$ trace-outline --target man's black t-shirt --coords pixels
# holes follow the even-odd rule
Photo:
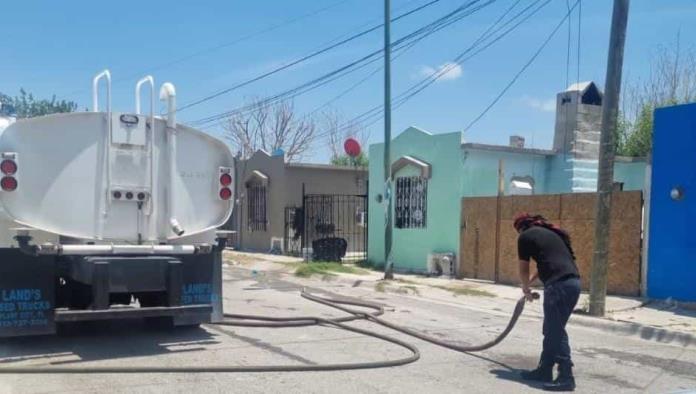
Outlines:
[[[518,251],[519,259],[529,261],[532,257],[536,262],[540,280],[545,284],[553,283],[559,279],[569,277],[579,277],[577,267],[569,250],[561,237],[553,231],[543,227],[533,226],[521,233],[518,239]]]

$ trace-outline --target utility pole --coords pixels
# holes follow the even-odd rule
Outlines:
[[[391,134],[391,50],[390,27],[391,23],[390,10],[390,0],[385,0],[384,3],[384,155],[383,159],[384,169],[384,196],[386,208],[386,216],[385,239],[384,249],[385,255],[385,272],[384,279],[393,279],[393,263],[391,254],[392,244],[392,204],[393,194],[391,184],[391,161],[390,156]]]
[[[604,98],[603,102],[601,128],[598,174],[598,189],[597,212],[595,223],[595,241],[591,275],[590,298],[590,314],[594,316],[603,316],[605,312],[605,302],[607,286],[608,260],[610,237],[610,229],[615,146],[614,135],[617,124],[618,108],[621,86],[622,70],[629,4],[629,0],[614,0],[610,40],[609,46]]]

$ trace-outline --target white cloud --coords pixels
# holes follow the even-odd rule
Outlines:
[[[556,100],[554,98],[545,100],[527,96],[522,97],[522,102],[529,107],[535,109],[545,112],[555,112],[556,108]]]
[[[428,66],[421,66],[419,70],[418,75],[422,77],[428,77],[433,76],[438,77],[437,82],[439,82],[455,80],[461,77],[463,73],[462,68],[458,63],[446,62],[441,65],[436,67]]]

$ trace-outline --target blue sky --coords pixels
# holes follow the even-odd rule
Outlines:
[[[107,2],[28,0],[2,3],[2,46],[0,58],[0,92],[14,96],[22,87],[40,97],[53,95],[77,101],[82,109],[90,105],[91,76],[108,67],[114,78],[114,110],[133,109],[133,86],[139,77],[151,72],[158,84],[168,80],[176,84],[180,104],[185,104],[296,59],[334,39],[382,22],[383,4],[378,0],[308,0],[206,1],[188,2],[129,0]],[[460,131],[483,110],[531,56],[566,12],[566,0],[554,0],[510,35],[449,73],[393,113],[393,132],[397,134],[412,124],[434,133]],[[546,149],[552,145],[554,96],[566,85],[567,26],[563,27],[532,65],[491,111],[464,134],[467,141],[506,144],[509,134],[525,135],[529,145]],[[626,78],[642,78],[649,72],[650,59],[660,44],[673,44],[679,32],[683,46],[692,46],[696,37],[696,0],[632,0],[625,56],[624,74]],[[393,63],[393,92],[394,96],[458,55],[515,0],[499,0],[475,14],[423,40]],[[283,72],[179,113],[180,120],[190,121],[237,107],[250,97],[265,97],[291,88],[356,59],[382,46],[382,35],[381,30]],[[603,84],[612,4],[610,0],[582,0],[580,78]],[[331,105],[349,119],[382,102],[382,72]],[[300,114],[317,108],[373,70],[376,64],[297,98],[295,105]],[[435,5],[393,24],[394,40],[461,5],[465,0],[442,0]],[[315,15],[216,50],[206,50],[334,4],[338,4]],[[574,83],[577,73],[577,13],[573,14],[570,81]],[[394,15],[428,2],[424,0],[391,0]],[[323,141],[317,141],[308,161],[321,162],[329,158]],[[370,126],[370,142],[382,142],[382,121]],[[206,52],[175,64],[170,62],[201,51]],[[519,9],[533,0],[520,0]],[[218,135],[216,127],[205,131]]]

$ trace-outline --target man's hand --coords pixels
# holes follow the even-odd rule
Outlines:
[[[523,286],[522,289],[523,293],[525,297],[528,302],[533,302],[535,298],[529,286]]]

